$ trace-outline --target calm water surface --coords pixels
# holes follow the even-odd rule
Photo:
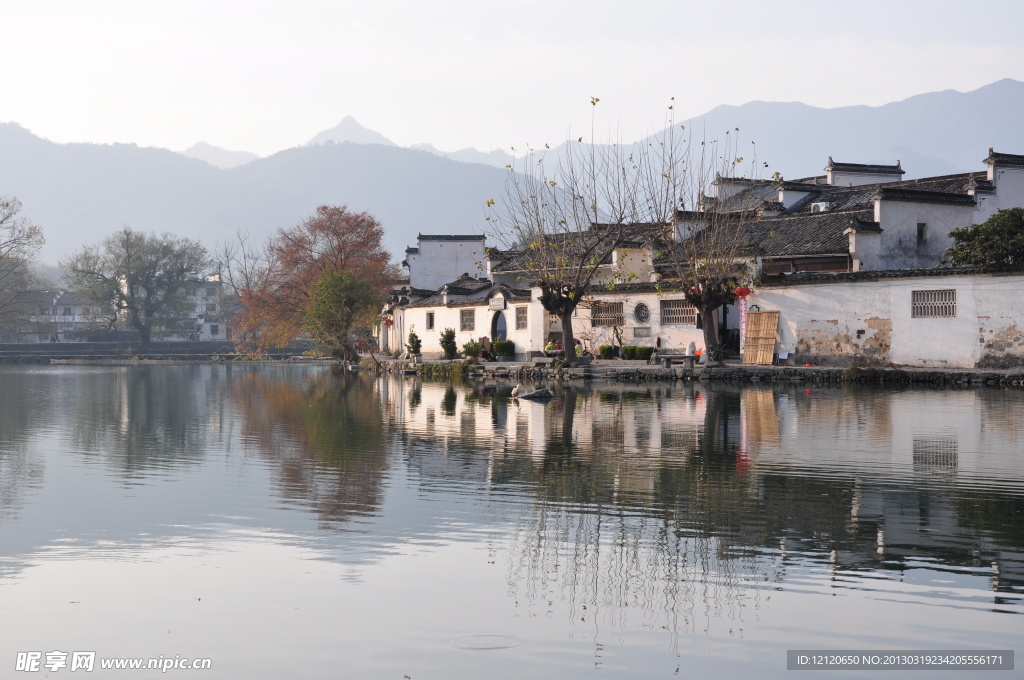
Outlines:
[[[17,652],[96,651],[98,668],[86,677],[335,678],[562,678],[785,677],[787,649],[1015,649],[1024,632],[1024,392],[998,390],[750,389],[672,385],[589,385],[561,391],[549,404],[511,401],[508,384],[460,386],[346,375],[325,366],[0,367],[0,677],[75,677],[68,668],[16,674]],[[100,658],[211,658],[209,671],[102,671]],[[880,677],[878,672],[846,671],[842,677]],[[901,671],[892,677],[944,677]]]

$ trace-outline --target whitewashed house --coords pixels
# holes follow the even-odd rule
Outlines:
[[[735,215],[737,228],[745,231],[754,292],[746,302],[756,311],[780,311],[780,349],[799,360],[824,361],[859,357],[902,364],[944,366],[997,365],[1024,360],[1024,323],[1018,303],[1024,279],[935,268],[950,244],[950,230],[984,222],[1000,209],[1024,205],[1024,156],[990,151],[982,171],[904,181],[902,165],[869,165],[829,161],[824,175],[779,183],[720,177],[695,211],[679,211],[675,232],[684,237],[697,231],[710,210]],[[482,236],[420,236],[419,248],[406,250],[411,284],[390,296],[381,339],[385,349],[403,349],[410,329],[421,337],[425,357],[440,356],[440,331],[453,327],[458,345],[483,337],[514,340],[517,360],[527,358],[561,335],[560,321],[541,308],[538,293],[516,252],[487,249]],[[574,318],[574,334],[592,351],[604,344],[653,346],[669,352],[683,351],[691,342],[703,346],[702,320],[655,262],[657,243],[652,225],[638,225],[636,237],[626,242],[603,264]],[[738,300],[719,311],[720,335],[733,350],[739,350],[743,318]],[[954,317],[922,317],[921,309],[939,308],[956,298]]]

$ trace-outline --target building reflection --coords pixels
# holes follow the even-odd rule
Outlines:
[[[1019,442],[1023,433],[1006,400],[983,391],[894,391],[792,387],[784,389],[647,385],[574,386],[562,388],[549,404],[511,400],[510,385],[492,383],[462,388],[398,379],[386,382],[408,452],[408,463],[424,479],[471,479],[492,493],[517,488],[535,498],[529,512],[520,514],[511,552],[510,592],[533,608],[557,590],[572,602],[637,606],[630,598],[647,592],[651,603],[675,602],[672,617],[660,625],[692,631],[695,610],[739,614],[808,561],[825,565],[835,577],[830,588],[858,587],[867,575],[898,580],[919,569],[937,581],[945,574],[989,584],[992,605],[1020,609],[1024,585],[1024,500]]]

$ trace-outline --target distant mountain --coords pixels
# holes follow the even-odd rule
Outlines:
[[[351,116],[346,116],[338,125],[333,128],[320,132],[307,142],[307,146],[319,145],[333,142],[338,143],[350,142],[358,144],[377,144],[395,147],[394,143],[379,133],[362,126]]]
[[[1008,78],[964,94],[951,90],[920,95],[878,107],[854,106],[825,109],[794,103],[751,102],[740,106],[722,106],[685,123],[695,138],[718,138],[737,127],[744,149],[756,146],[758,159],[769,163],[768,174],[778,170],[787,178],[821,175],[830,155],[838,162],[902,164],[908,179],[982,169],[981,160],[987,156],[989,146],[1007,153],[1024,153],[1024,83]]]
[[[468,148],[452,152],[442,152],[429,143],[414,144],[410,148],[424,151],[462,162],[471,163],[482,163],[496,167],[503,168],[514,162],[514,156],[500,149],[485,152],[472,148]]]
[[[506,173],[483,165],[461,163],[419,151],[375,144],[331,144],[294,148],[227,170],[170,151],[133,145],[57,144],[40,138],[16,124],[0,124],[0,195],[15,195],[23,204],[23,214],[43,227],[47,242],[41,255],[50,264],[85,245],[97,242],[124,225],[145,231],[170,232],[201,240],[210,248],[244,228],[256,239],[262,239],[278,227],[294,226],[322,204],[345,204],[354,210],[369,212],[382,222],[386,232],[385,245],[400,262],[406,246],[415,246],[417,233],[480,233],[486,200],[499,194]]]
[[[260,157],[252,152],[227,150],[202,141],[179,153],[186,157],[204,161],[215,167],[222,168],[229,168],[241,166]]]
[[[484,201],[501,195],[507,159],[500,150],[485,154],[471,149],[452,153],[399,147],[349,117],[303,146],[227,168],[214,167],[212,158],[200,159],[165,150],[132,145],[58,144],[40,138],[15,123],[0,124],[0,195],[14,195],[22,201],[25,215],[43,227],[47,240],[43,257],[52,263],[87,243],[94,243],[124,225],[148,231],[168,231],[203,240],[210,247],[245,227],[256,239],[299,222],[322,204],[342,204],[374,214],[385,225],[387,247],[400,262],[405,246],[414,245],[417,233],[481,233]],[[990,146],[1007,153],[1024,153],[1024,83],[1006,79],[967,93],[948,91],[925,94],[879,107],[859,106],[823,109],[796,103],[751,102],[742,106],[722,106],[685,123],[694,138],[716,138],[739,127],[743,148],[756,148],[758,159],[769,163],[765,176],[777,170],[790,179],[822,174],[830,155],[836,162],[902,163],[907,179],[980,169]]]

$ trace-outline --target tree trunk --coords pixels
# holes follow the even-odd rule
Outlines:
[[[723,366],[722,356],[723,350],[721,346],[718,331],[718,307],[712,308],[701,308],[699,312],[702,318],[703,331],[705,344],[704,352],[708,353],[707,366],[714,367],[719,367]]]
[[[578,362],[575,352],[575,340],[572,328],[572,312],[570,311],[561,316],[564,355],[566,364],[572,367],[576,366]]]

